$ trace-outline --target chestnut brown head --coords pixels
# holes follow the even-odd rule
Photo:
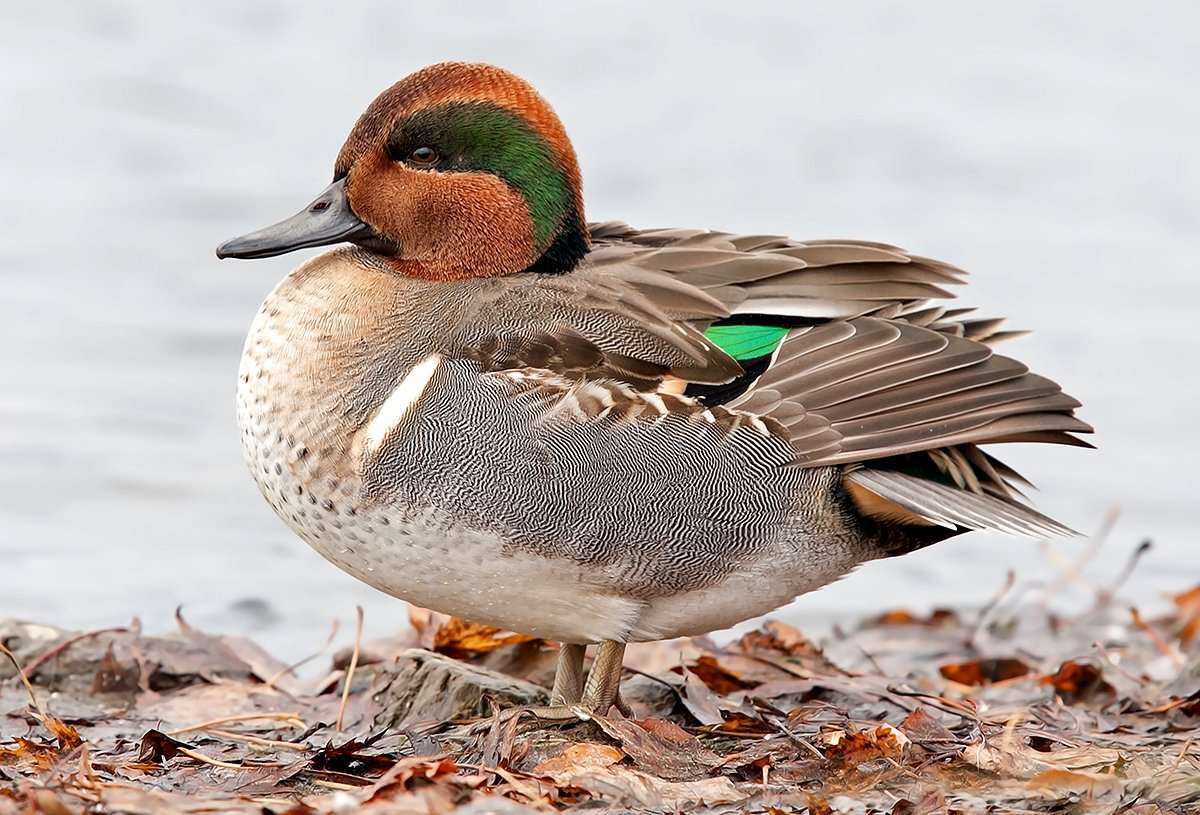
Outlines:
[[[588,250],[578,163],[560,120],[531,85],[507,71],[485,64],[443,63],[420,70],[392,86],[375,99],[356,123],[335,161],[334,183],[302,212],[281,223],[223,244],[217,251],[220,257],[265,257],[305,247],[348,241],[396,259],[394,266],[405,274],[443,280],[527,272],[560,273],[572,269]]]

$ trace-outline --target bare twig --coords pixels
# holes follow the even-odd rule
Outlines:
[[[1139,544],[1129,558],[1124,567],[1112,584],[1106,591],[1109,597],[1115,596],[1120,588],[1132,574],[1141,558],[1154,547],[1151,539],[1144,539]]]
[[[266,747],[301,752],[306,752],[310,750],[309,746],[292,742],[264,738],[257,736],[220,729],[210,729],[206,732],[229,740],[246,743],[252,746]]]
[[[1163,639],[1150,623],[1143,618],[1136,607],[1130,607],[1131,617],[1135,625],[1145,633],[1157,649],[1171,660],[1177,669],[1182,668],[1184,664],[1184,658]]]
[[[222,768],[239,770],[244,768],[243,765],[226,762],[206,755],[194,749],[183,747],[177,747],[179,753],[200,762]]]
[[[980,611],[976,624],[971,632],[968,642],[974,649],[992,614],[1003,599],[1012,589],[1015,584],[1016,575],[1014,570],[1008,569],[1004,583],[1000,588]]]
[[[33,675],[42,665],[58,656],[71,646],[86,639],[106,633],[125,633],[129,630],[126,626],[97,629],[82,633],[68,638],[35,657],[26,667],[28,674]]]
[[[1163,778],[1168,778],[1174,774],[1181,764],[1183,759],[1188,753],[1194,739],[1190,737],[1183,746],[1170,768],[1164,774]]]
[[[3,643],[0,643],[0,651],[7,656],[14,666],[20,679],[24,685],[30,697],[31,703],[39,715],[44,725],[49,717],[38,700],[31,684],[25,671],[16,657]]]
[[[297,726],[305,726],[305,721],[298,713],[286,712],[268,712],[266,713],[251,713],[231,715],[206,721],[169,731],[165,734],[172,736],[200,730],[208,730],[221,725],[232,723],[258,720],[271,721],[288,721]]]
[[[361,606],[356,606],[356,628],[354,646],[350,662],[347,670],[336,722],[336,732],[340,733],[343,729],[344,713],[347,704],[351,686],[360,655],[364,613]]]
[[[1024,718],[1025,714],[1024,710],[1016,710],[1010,717],[1005,725],[1000,744],[1001,750],[1007,753],[1013,752],[1016,730],[1018,726]]]
[[[858,646],[860,652],[868,661],[878,675],[882,676],[886,676],[885,672],[874,656],[866,648],[861,645]]]
[[[1116,523],[1120,516],[1120,510],[1119,506],[1113,506],[1106,511],[1097,529],[1092,535],[1088,536],[1086,544],[1075,558],[1072,567],[1073,572],[1078,575],[1082,573],[1083,569],[1093,560],[1100,550],[1107,542]],[[1093,588],[1100,605],[1105,601],[1103,589],[1098,590]],[[1051,587],[1051,592],[1056,592],[1062,585]]]
[[[355,785],[338,782],[330,781],[324,779],[312,778],[311,782],[317,785],[335,790],[348,791],[354,791],[362,789],[364,785]]]
[[[313,660],[317,658],[325,652],[333,641],[340,627],[339,621],[335,618],[332,622],[331,629],[326,639],[319,649],[314,653],[296,662],[281,669],[268,679],[264,684],[264,689],[272,689],[275,683],[283,676],[287,674],[293,674],[295,670]]]

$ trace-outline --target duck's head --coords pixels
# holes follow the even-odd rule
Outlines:
[[[588,250],[579,170],[574,151],[555,112],[528,82],[502,69],[483,64],[441,63],[412,74],[381,93],[358,119],[336,159],[332,184],[301,212],[277,224],[225,242],[217,250],[218,257],[255,258],[273,256],[303,248],[351,242],[390,258],[393,266],[404,274],[438,280],[504,275],[528,270],[555,273],[571,270]]]

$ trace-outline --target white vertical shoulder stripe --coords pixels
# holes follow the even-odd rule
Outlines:
[[[409,408],[420,399],[442,359],[439,354],[430,354],[410,370],[384,401],[368,424],[365,430],[365,448],[368,453],[375,453],[393,428],[402,420]]]

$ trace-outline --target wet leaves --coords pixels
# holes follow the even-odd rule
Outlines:
[[[1200,590],[1175,595],[1170,615],[1144,621],[1111,607],[1069,620],[1023,605],[983,622],[966,613],[940,612],[924,617],[894,610],[818,645],[793,627],[773,621],[723,646],[703,638],[631,649],[646,675],[626,676],[634,718],[611,714],[543,728],[496,715],[497,707],[543,702],[556,648],[526,637],[414,609],[414,630],[392,640],[364,644],[341,733],[334,728],[346,658],[316,683],[301,680],[247,639],[204,635],[180,619],[178,635],[145,637],[135,627],[80,634],[0,623],[19,658],[38,660],[29,695],[14,673],[0,683],[0,813],[288,813],[292,815],[483,812],[523,813],[570,809],[709,812],[912,813],[993,811],[1180,814],[1200,801],[1200,668],[1195,622]]]

